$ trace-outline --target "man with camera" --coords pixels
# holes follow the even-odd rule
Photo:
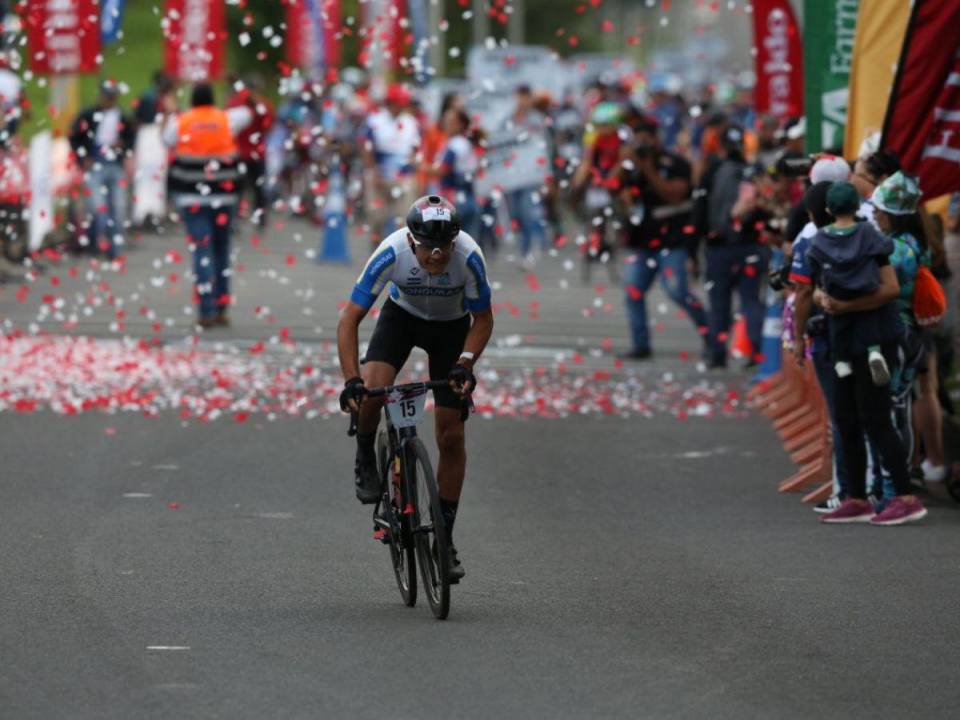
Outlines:
[[[689,245],[693,238],[690,228],[693,205],[691,198],[692,180],[690,164],[681,156],[663,149],[658,136],[658,126],[655,118],[641,117],[633,123],[633,139],[623,150],[621,200],[625,206],[626,243],[634,252],[626,261],[624,275],[627,311],[633,346],[623,358],[638,360],[649,358],[652,353],[647,320],[646,293],[659,274],[662,286],[669,298],[684,309],[705,342],[708,336],[708,319],[702,302],[689,291],[687,276],[690,258]]]

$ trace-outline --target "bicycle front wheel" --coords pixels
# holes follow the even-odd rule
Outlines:
[[[388,546],[398,588],[405,604],[410,607],[415,606],[417,598],[417,585],[415,543],[413,537],[410,518],[403,514],[403,506],[399,484],[393,482],[393,457],[387,432],[382,430],[378,435],[377,446],[377,455],[382,483],[382,494],[380,502],[380,513],[389,526]]]
[[[410,487],[415,488],[413,528],[423,588],[435,618],[445,619],[449,613],[450,591],[448,572],[448,541],[436,482],[427,450],[419,439],[414,439],[407,446],[408,456],[408,471],[414,475],[410,480]]]

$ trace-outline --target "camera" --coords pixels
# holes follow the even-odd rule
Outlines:
[[[788,283],[790,268],[789,263],[772,269],[768,274],[768,285],[773,291],[778,292],[784,290]]]
[[[815,158],[811,156],[792,156],[790,157],[783,157],[778,160],[776,164],[776,169],[779,174],[788,177],[803,177],[809,175],[810,171],[815,163]]]

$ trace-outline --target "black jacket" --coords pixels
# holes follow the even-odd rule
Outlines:
[[[73,122],[69,138],[71,147],[74,152],[81,160],[88,157],[96,158],[98,154],[96,139],[102,111],[98,106],[84,109]],[[119,129],[116,159],[121,160],[133,151],[136,136],[135,131],[135,122],[132,117],[122,111]]]

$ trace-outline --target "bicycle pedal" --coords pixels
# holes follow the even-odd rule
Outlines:
[[[378,528],[373,534],[373,538],[385,544],[389,544],[389,539],[387,533],[384,528]]]

